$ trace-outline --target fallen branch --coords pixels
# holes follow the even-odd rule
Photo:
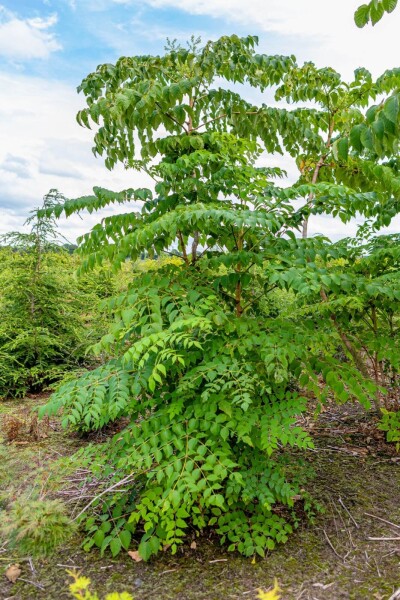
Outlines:
[[[41,590],[45,590],[46,588],[41,584],[34,582],[30,580],[19,577],[18,580],[23,582],[28,583]]]
[[[88,508],[97,500],[110,491],[123,485],[129,481],[133,480],[135,474],[131,474],[129,475],[118,482],[114,484],[99,494],[92,498],[92,499],[78,514],[73,520],[76,521],[81,515],[85,513]]]
[[[354,524],[356,528],[358,528],[360,527],[353,517],[350,512],[345,505],[340,496],[338,500],[339,503],[344,509]]]
[[[400,541],[400,537],[368,537],[367,539],[371,541]]]
[[[331,542],[324,528],[323,531],[323,532],[327,542],[334,553],[340,560],[344,561],[343,557],[338,554],[338,553]]]
[[[400,529],[400,525],[398,525],[378,516],[365,512],[364,514],[371,517],[383,522],[392,526],[398,529]]]

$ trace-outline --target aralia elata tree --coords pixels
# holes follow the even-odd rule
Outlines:
[[[116,357],[107,364],[64,386],[44,409],[47,413],[63,408],[65,424],[84,430],[96,429],[121,416],[128,416],[132,423],[97,455],[94,469],[111,478],[114,495],[106,494],[93,502],[103,508],[102,518],[89,517],[86,547],[110,548],[114,555],[130,545],[133,534],[141,536],[139,551],[145,559],[168,546],[175,552],[191,525],[197,530],[212,526],[229,548],[250,555],[263,553],[286,539],[296,520],[294,506],[302,485],[286,447],[306,449],[313,442],[296,423],[297,416],[306,409],[306,393],[314,393],[322,402],[328,393],[342,402],[355,397],[367,406],[376,388],[361,374],[347,348],[348,361],[336,359],[337,347],[344,341],[338,329],[332,328],[330,315],[266,314],[263,301],[277,287],[293,288],[298,295],[317,294],[328,285],[341,290],[346,274],[330,274],[317,262],[340,257],[340,252],[320,237],[299,239],[296,235],[307,215],[323,208],[326,212],[378,214],[379,202],[375,195],[333,182],[301,181],[292,188],[279,188],[273,181],[284,174],[278,169],[256,167],[263,146],[272,152],[288,149],[294,152],[319,142],[318,114],[312,109],[293,110],[253,106],[229,88],[229,82],[247,83],[262,89],[280,83],[295,66],[293,57],[268,57],[254,53],[256,38],[231,36],[199,47],[195,42],[186,49],[171,45],[163,56],[122,58],[114,65],[102,65],[80,84],[88,105],[77,116],[82,125],[99,124],[94,137],[96,154],[105,155],[109,169],[119,162],[147,173],[155,180],[154,190],[131,189],[118,193],[96,188],[93,196],[69,201],[49,212],[70,214],[84,209],[97,210],[110,204],[142,200],[142,211],[106,217],[82,238],[80,248],[86,256],[84,270],[106,261],[116,270],[127,258],[135,259],[143,252],[167,252],[177,246],[183,261],[138,276],[128,290],[108,303],[115,325],[96,347]],[[306,200],[304,208],[294,210],[292,199],[302,197]]]

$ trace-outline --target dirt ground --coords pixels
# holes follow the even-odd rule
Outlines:
[[[386,600],[400,598],[395,592],[400,589],[400,457],[376,430],[373,418],[358,408],[347,405],[327,409],[316,421],[310,418],[304,419],[303,425],[313,433],[316,449],[307,453],[307,460],[317,473],[310,487],[311,494],[324,506],[325,512],[318,516],[314,525],[304,523],[285,545],[281,546],[264,559],[251,560],[226,552],[214,541],[205,537],[198,539],[195,548],[184,547],[176,556],[164,554],[147,563],[133,561],[126,552],[113,559],[108,556],[101,558],[96,550],[86,554],[80,547],[80,537],[76,537],[49,559],[33,559],[10,552],[6,544],[0,545],[0,600],[50,599],[61,600],[69,598],[67,569],[77,569],[90,578],[100,598],[110,591],[129,591],[136,599],[184,600],[255,599],[259,588],[268,589],[276,577],[282,589],[282,600]],[[2,511],[16,498],[42,486],[47,489],[51,464],[62,456],[73,453],[83,442],[61,430],[57,421],[52,420],[43,438],[0,443],[0,529]],[[22,401],[0,403],[0,415],[15,415],[27,420],[31,408],[39,401],[36,397]],[[10,583],[4,575],[6,567],[17,562],[23,571],[15,584]]]

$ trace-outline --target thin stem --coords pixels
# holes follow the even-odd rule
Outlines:
[[[189,265],[189,262],[186,250],[186,247],[183,238],[182,232],[178,231],[177,234],[178,239],[179,239],[181,251],[183,256],[183,258],[186,264]]]
[[[315,185],[318,179],[320,170],[323,165],[328,154],[326,151],[320,158],[316,164],[313,174],[311,183]],[[334,127],[334,120],[332,117],[330,120],[328,134],[325,146],[328,150],[330,148]],[[303,222],[302,237],[303,239],[307,238],[308,234],[308,226],[309,216],[307,216]],[[310,209],[315,197],[315,193],[311,192],[308,197],[306,206]]]

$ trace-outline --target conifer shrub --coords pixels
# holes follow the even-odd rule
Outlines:
[[[68,516],[64,504],[58,500],[36,499],[21,497],[6,510],[1,510],[1,519],[2,523],[1,538],[9,543],[9,547],[15,549],[23,555],[34,556],[48,556],[60,545],[66,542],[76,530],[75,525]]]

